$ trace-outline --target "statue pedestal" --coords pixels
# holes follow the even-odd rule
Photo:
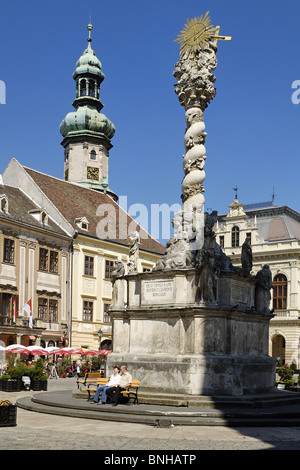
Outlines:
[[[256,280],[251,277],[242,277],[234,273],[221,273],[212,288],[211,301],[203,301],[203,290],[201,286],[201,272],[191,269],[182,269],[150,272],[124,276],[123,281],[127,283],[127,306],[122,308],[114,306],[110,309],[113,319],[113,351],[108,357],[108,366],[111,370],[114,364],[125,363],[134,379],[140,379],[143,391],[167,393],[184,393],[192,395],[228,396],[270,392],[275,388],[275,361],[268,356],[269,322],[273,315],[257,313],[254,308],[255,286]]]

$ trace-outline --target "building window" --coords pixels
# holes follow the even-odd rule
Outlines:
[[[83,301],[83,321],[87,321],[91,322],[93,318],[93,302],[91,301]]]
[[[51,299],[50,301],[49,299],[49,321],[52,322],[57,322],[58,320],[58,304],[57,300],[55,300]]]
[[[46,322],[47,320],[48,314],[47,316],[48,310],[48,302],[46,298],[39,298],[38,301],[38,319]]]
[[[48,250],[43,248],[40,248],[39,265],[39,270],[44,271],[48,271]]]
[[[94,272],[94,257],[89,256],[85,256],[84,274],[87,276],[93,276]]]
[[[114,261],[106,260],[105,263],[105,279],[111,279],[112,275],[112,272],[114,268]]]
[[[273,309],[275,310],[279,310],[286,309],[287,307],[287,279],[283,274],[279,274],[274,277],[273,282]]]
[[[249,233],[246,233],[246,238],[248,238],[250,246],[251,244],[251,232],[247,232]]]
[[[95,97],[95,82],[92,80],[90,80],[89,83],[89,96],[94,97]]]
[[[111,318],[108,310],[110,306],[110,304],[104,303],[104,323],[111,323]]]
[[[232,229],[232,245],[230,245],[234,248],[239,247],[239,227],[235,226]]]
[[[58,273],[58,252],[54,251],[50,251],[50,261],[49,272],[54,273]]]
[[[96,151],[95,150],[91,150],[90,155],[90,160],[96,160]]]
[[[8,201],[6,197],[5,196],[1,198],[1,211],[5,213],[9,212],[8,211]]]
[[[81,80],[80,83],[80,96],[86,96],[87,93],[86,88],[86,80]]]
[[[57,274],[58,272],[58,252],[44,248],[40,248],[39,255],[39,270],[43,271]]]
[[[224,247],[224,235],[220,236],[219,237],[219,244],[222,250]]]
[[[15,312],[17,317],[18,307],[18,297],[8,293],[0,293],[0,325],[9,326],[14,324],[15,322],[14,313],[15,315]]]
[[[89,223],[87,219],[85,218],[87,217],[80,217],[82,218],[77,218],[75,219],[75,223],[76,223],[78,227],[84,230],[88,230],[89,227]]]
[[[14,264],[14,240],[6,238],[4,240],[4,248],[3,261],[7,263]]]
[[[54,299],[43,298],[39,297],[41,298],[38,298],[38,319],[43,321],[52,323],[58,321],[58,301]]]

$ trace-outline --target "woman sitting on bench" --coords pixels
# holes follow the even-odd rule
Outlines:
[[[102,392],[100,404],[105,404],[107,399],[106,394],[107,389],[111,388],[109,387],[114,387],[118,385],[120,381],[121,376],[119,375],[120,369],[118,366],[115,366],[113,375],[110,378],[107,384],[98,387],[91,403],[96,403],[98,404],[100,393]]]

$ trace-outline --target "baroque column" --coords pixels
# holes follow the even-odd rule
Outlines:
[[[178,97],[180,103],[185,109],[185,113],[186,129],[184,139],[184,144],[186,153],[183,156],[183,168],[185,176],[182,181],[182,215],[186,224],[192,223],[189,240],[197,241],[196,249],[199,250],[203,244],[204,221],[203,210],[205,199],[203,193],[205,192],[203,183],[206,175],[204,169],[206,154],[205,142],[206,136],[204,120],[204,111],[210,102],[216,95],[216,90],[214,86],[216,79],[212,72],[217,67],[217,60],[216,56],[217,46],[211,42],[207,42],[204,49],[200,49],[193,53],[185,52],[175,66],[174,76],[178,82],[175,86],[175,91]]]
[[[180,59],[175,65],[175,70],[173,74],[177,81],[175,88],[180,104],[185,108],[186,129],[184,139],[185,153],[183,157],[183,168],[185,176],[182,181],[182,206],[172,221],[175,232],[173,236],[167,243],[166,254],[158,262],[155,269],[169,269],[191,267],[195,266],[197,255],[204,243],[204,234],[205,220],[203,208],[205,200],[203,183],[206,175],[204,169],[206,157],[205,141],[206,137],[204,118],[204,111],[216,94],[216,90],[214,86],[216,79],[213,72],[217,66],[217,40],[228,40],[232,38],[218,35],[220,27],[213,27],[210,23],[208,12],[203,16],[187,21],[185,28],[175,41],[181,44],[180,51]]]

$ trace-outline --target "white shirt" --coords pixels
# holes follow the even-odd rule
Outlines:
[[[115,377],[113,374],[110,378],[108,383],[106,384],[109,386],[113,385],[114,386],[118,385],[120,381],[121,376],[118,373]]]

